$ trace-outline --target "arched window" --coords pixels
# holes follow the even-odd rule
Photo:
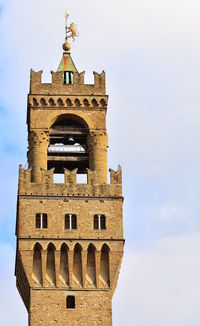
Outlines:
[[[65,285],[69,285],[69,274],[68,257],[68,246],[64,243],[61,248],[60,257],[60,267],[59,278],[61,282]]]
[[[90,244],[88,248],[87,255],[87,262],[86,279],[86,286],[89,287],[94,287],[96,284],[96,274],[95,257],[95,251],[96,249],[93,244]]]
[[[82,247],[78,244],[76,244],[74,249],[73,264],[73,272],[72,279],[74,283],[75,286],[81,287],[82,285]]]
[[[100,272],[99,279],[100,277],[101,286],[108,286],[110,285],[109,268],[109,247],[105,244],[104,244],[101,250],[100,265]]]
[[[66,308],[69,309],[75,309],[75,296],[71,295],[69,295],[68,297],[67,295],[66,302]]]
[[[42,248],[40,244],[38,243],[37,242],[34,248],[33,261],[33,272],[32,276],[35,283],[39,285],[42,285],[42,269],[41,252]]]
[[[66,214],[65,217],[65,229],[77,229],[77,218],[75,214]]]
[[[101,230],[107,229],[106,228],[106,219],[105,215],[101,214],[97,214],[95,215],[94,216],[94,229]]]
[[[37,213],[36,216],[36,228],[45,229],[48,227],[47,218],[47,214],[43,213]]]
[[[46,271],[46,278],[50,285],[55,285],[56,280],[55,269],[55,246],[51,243],[50,243],[47,249],[47,254]]]

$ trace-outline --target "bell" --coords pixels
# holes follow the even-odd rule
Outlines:
[[[69,144],[70,143],[74,143],[75,142],[72,136],[71,135],[68,139]]]

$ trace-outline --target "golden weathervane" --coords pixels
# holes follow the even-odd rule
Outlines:
[[[75,40],[75,38],[79,36],[79,34],[77,30],[77,28],[74,22],[73,22],[68,26],[67,22],[69,15],[66,11],[65,14],[65,32],[66,30],[65,43],[63,45],[63,49],[64,51],[68,51],[72,48],[71,47],[70,43],[68,43],[68,39],[71,38],[72,38],[74,42]]]

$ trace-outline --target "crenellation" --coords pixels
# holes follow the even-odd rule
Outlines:
[[[43,71],[35,72],[31,69],[30,90],[30,94],[35,95],[33,94],[52,95],[60,95],[58,94],[68,95],[72,94],[79,95],[106,95],[105,82],[105,72],[100,73],[94,72],[94,84],[84,84],[84,76],[85,72],[77,73],[79,72],[74,72],[74,84],[63,84],[63,72],[57,72],[51,71],[52,79],[52,83],[42,83],[42,75]]]
[[[87,184],[78,184],[76,181],[77,169],[70,171],[66,169],[64,171],[65,179],[64,183],[53,183],[54,173],[54,169],[49,170],[41,169],[40,173],[41,175],[40,182],[31,182],[31,169],[23,169],[20,164],[19,173],[19,195],[42,195],[65,196],[81,196],[86,197],[91,196],[98,197],[100,196],[107,197],[111,196],[120,197],[122,196],[121,175],[121,167],[119,167],[117,172],[110,169],[110,176],[111,184],[98,184],[98,180],[96,177],[96,172],[89,169],[87,169]]]

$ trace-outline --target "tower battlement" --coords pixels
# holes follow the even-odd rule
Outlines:
[[[51,71],[52,79],[52,83],[42,83],[42,75],[43,71],[41,70],[37,72],[31,70],[30,79],[30,94],[54,95],[68,95],[72,94],[77,95],[106,95],[105,80],[105,73],[103,70],[102,73],[93,72],[94,76],[94,84],[84,84],[84,76],[85,72],[77,73],[79,72],[73,72],[73,84],[63,84],[63,71],[56,71],[58,72]]]
[[[95,171],[87,169],[87,184],[81,184],[77,183],[77,168],[72,171],[65,169],[64,172],[64,183],[54,183],[54,169],[48,170],[41,169],[41,178],[39,183],[33,182],[31,180],[31,169],[23,169],[20,164],[19,171],[19,186],[18,191],[19,195],[40,195],[65,196],[100,197],[122,197],[122,173],[120,165],[117,171],[110,169],[110,184],[99,184],[97,179]]]

